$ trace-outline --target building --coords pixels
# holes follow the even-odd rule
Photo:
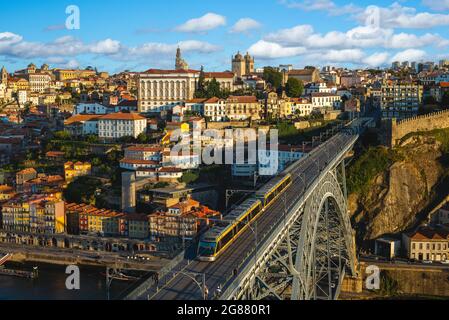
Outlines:
[[[312,112],[313,111],[313,107],[312,103],[308,100],[303,98],[290,98],[291,113],[294,115],[299,115],[297,116],[305,117],[309,116]]]
[[[33,168],[26,168],[28,169],[24,169],[16,173],[16,185],[19,186],[23,185],[26,182],[33,179],[37,178],[37,171]]]
[[[64,165],[64,170],[65,180],[68,184],[74,180],[78,177],[90,175],[92,167],[90,163],[88,162],[75,162],[77,163],[70,162],[66,162]]]
[[[114,111],[114,108],[110,108],[98,103],[80,103],[75,106],[73,113],[74,115],[83,114],[89,114],[104,115],[106,114]]]
[[[294,78],[300,80],[305,84],[315,82],[319,82],[321,78],[320,79],[320,74],[318,69],[314,68],[308,68],[304,69],[294,69],[283,73],[284,77],[284,83],[286,83],[287,82],[289,78]]]
[[[229,120],[233,121],[246,120],[251,118],[253,120],[257,120],[261,119],[262,106],[255,96],[229,96],[226,100],[226,115]]]
[[[50,88],[50,84],[52,80],[51,76],[45,73],[32,73],[28,75],[29,86],[31,91],[33,92],[37,92],[42,93],[49,89]]]
[[[423,94],[423,86],[413,83],[400,82],[396,81],[387,81],[382,84],[381,91],[382,89],[381,102],[381,108],[384,113],[405,112],[417,113],[419,107],[422,102]]]
[[[148,239],[150,234],[149,219],[150,218],[146,215],[140,214],[127,214],[126,216],[128,233],[128,237],[132,239]]]
[[[226,91],[231,92],[235,91],[234,83],[235,75],[233,72],[206,72],[204,73],[205,81],[212,81],[210,80],[215,79],[220,85],[221,89]]]
[[[147,127],[147,119],[144,117],[136,113],[113,113],[98,117],[98,134],[99,138],[107,140],[111,140],[118,139],[124,137],[131,137],[136,138],[142,133],[146,133]]]
[[[249,55],[249,53],[247,53],[244,57],[238,52],[232,59],[232,71],[235,75],[237,78],[241,78],[246,75],[250,75],[255,72],[254,71],[254,58]]]
[[[311,96],[311,100],[313,108],[322,109],[331,108],[335,108],[337,109],[341,107],[341,98],[338,94],[334,93],[312,93]]]
[[[166,110],[171,110],[174,106],[182,104],[182,102],[193,99],[199,77],[200,72],[195,70],[182,69],[178,70],[167,70],[151,69],[139,74],[138,91],[138,108],[139,112],[158,112]]]
[[[414,259],[420,261],[447,261],[449,256],[449,229],[442,227],[421,226],[416,231],[403,234],[403,241],[407,256],[410,259]]]
[[[175,70],[188,70],[189,68],[189,67],[186,61],[182,59],[181,50],[179,47],[177,49],[175,65]]]
[[[8,74],[6,68],[3,66],[1,70],[0,81],[1,84],[6,88],[8,84]]]
[[[188,198],[188,199],[168,207],[166,212],[155,212],[149,216],[150,236],[152,240],[157,240],[171,238],[178,241],[182,238],[187,239],[191,239],[197,235],[200,230],[208,224],[208,218],[219,217],[220,213],[200,204],[199,202]]]
[[[401,242],[402,241],[393,239],[385,238],[380,238],[375,240],[375,253],[376,255],[385,257],[388,259],[392,259],[400,255],[401,246]]]
[[[216,122],[222,122],[227,120],[226,111],[226,100],[215,97],[209,99],[204,102],[204,117],[206,117],[209,121]]]
[[[73,116],[68,119],[64,123],[64,130],[68,132],[73,136],[96,135],[98,135],[98,122],[99,116],[95,114],[80,114]]]
[[[11,200],[2,205],[2,217],[3,229],[10,231],[41,233],[53,234],[60,233],[64,233],[66,229],[64,202],[49,196],[35,195],[31,197],[25,196],[18,198],[11,199]]]

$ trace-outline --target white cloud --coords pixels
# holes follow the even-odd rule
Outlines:
[[[314,31],[312,25],[299,25],[292,28],[287,29],[283,29],[269,34],[264,38],[266,41],[279,43],[288,46],[295,46],[303,42],[305,38],[309,37]]]
[[[195,33],[200,33],[208,31],[226,25],[226,17],[213,13],[208,13],[201,17],[189,20],[183,24],[175,28],[175,30],[180,32]]]
[[[120,42],[115,40],[110,39],[106,39],[98,42],[94,44],[90,47],[90,51],[93,53],[102,54],[114,54],[119,52],[121,48]]]
[[[279,44],[262,40],[261,40],[251,46],[248,50],[249,53],[253,55],[257,58],[264,59],[272,59],[289,57],[293,57],[303,53],[307,50],[302,47],[284,47]]]
[[[333,1],[327,0],[307,0],[297,1],[281,0],[280,3],[288,7],[288,8],[304,10],[305,11],[326,11],[330,15],[339,16],[337,15],[353,14],[362,11],[361,8],[351,3],[340,7],[336,5]]]
[[[407,49],[407,50],[399,52],[395,55],[392,57],[391,61],[400,61],[398,62],[407,61],[418,61],[426,57],[426,52],[422,50],[414,49]]]
[[[427,6],[433,10],[439,11],[448,10],[449,10],[449,0],[424,0],[422,1],[423,5]]]
[[[245,33],[251,30],[258,29],[261,27],[261,24],[257,21],[253,19],[249,18],[243,18],[239,20],[238,20],[235,25],[231,28],[230,32],[233,33]]]
[[[146,43],[140,46],[129,48],[125,54],[126,56],[131,57],[141,56],[164,55],[174,54],[174,53],[179,46],[183,52],[212,53],[220,50],[220,47],[209,43],[195,40],[189,40],[187,41],[182,41],[176,44],[156,43]]]
[[[371,21],[370,24],[373,24],[377,27],[382,28],[415,28],[422,29],[440,26],[449,25],[449,14],[440,14],[424,12],[417,13],[415,8],[402,6],[398,3],[394,3],[388,7],[368,6],[363,13],[357,16],[360,22],[366,22]]]
[[[387,52],[377,52],[379,53],[375,53],[363,59],[363,63],[367,64],[369,66],[373,67],[377,67],[383,65],[388,62],[389,57],[389,53]]]

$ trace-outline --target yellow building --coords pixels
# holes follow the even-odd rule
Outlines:
[[[262,111],[262,106],[255,96],[230,96],[226,101],[226,115],[231,121],[235,121],[246,120],[250,118],[253,120],[260,120]]]
[[[15,194],[14,190],[12,187],[5,185],[0,185],[0,202],[6,201],[11,199]]]
[[[149,238],[149,218],[147,215],[135,214],[130,214],[126,216],[126,218],[128,222],[128,237],[132,239],[144,239]]]
[[[126,225],[125,220],[126,216],[124,214],[109,210],[102,209],[86,213],[88,230],[88,233],[96,233],[105,236],[120,236],[126,234]]]
[[[77,177],[90,175],[92,167],[90,163],[86,162],[81,162],[71,163],[73,162],[68,162],[64,164],[65,179],[68,184],[72,181]]]

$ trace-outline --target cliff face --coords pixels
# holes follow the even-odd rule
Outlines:
[[[393,163],[386,171],[379,174],[371,181],[369,191],[362,194],[350,194],[349,199],[349,207],[359,238],[365,240],[371,240],[388,233],[402,232],[422,218],[419,213],[428,206],[436,193],[441,192],[439,183],[445,172],[445,166],[442,160],[443,153],[439,142],[430,137],[411,137],[398,151],[401,155],[401,160]]]

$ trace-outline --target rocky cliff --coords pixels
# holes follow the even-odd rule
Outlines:
[[[388,164],[387,169],[375,174],[370,180],[367,187],[361,192],[355,192],[349,195],[349,209],[352,215],[354,226],[357,231],[359,240],[371,240],[383,235],[401,232],[407,229],[424,218],[428,207],[443,193],[447,193],[445,180],[447,168],[444,149],[436,137],[429,136],[414,136],[409,138],[399,147],[393,151],[398,155],[393,162]]]

